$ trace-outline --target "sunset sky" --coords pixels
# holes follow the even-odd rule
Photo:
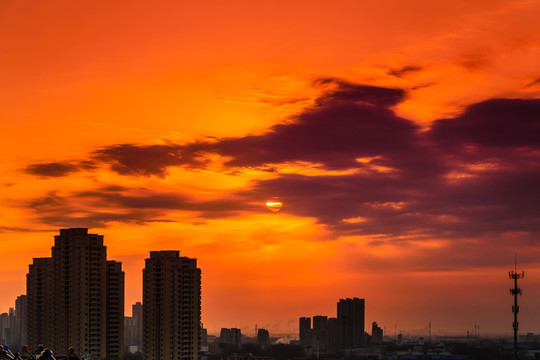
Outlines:
[[[59,228],[84,227],[104,236],[109,258],[122,261],[126,276],[126,314],[131,316],[131,304],[142,299],[142,267],[151,250],[180,250],[181,255],[196,258],[202,271],[202,319],[211,334],[223,327],[238,327],[251,336],[256,324],[275,333],[297,332],[299,316],[335,315],[337,300],[347,297],[366,298],[366,329],[376,320],[392,336],[396,329],[424,329],[431,320],[433,332],[465,333],[479,323],[481,333],[513,331],[508,271],[514,269],[514,253],[523,271],[520,331],[540,333],[540,49],[539,0],[429,1],[425,0],[151,1],[48,1],[0,0],[0,240],[2,245],[0,313],[6,311],[26,289],[26,274],[33,257],[48,256]],[[279,212],[269,212],[264,203],[277,196],[284,204]]]

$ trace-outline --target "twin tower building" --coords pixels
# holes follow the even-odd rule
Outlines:
[[[103,244],[103,235],[91,234],[84,228],[60,229],[60,235],[56,235],[51,258],[34,258],[27,275],[27,337],[30,346],[41,344],[51,349],[58,355],[66,355],[71,346],[79,353],[91,355],[104,360],[120,360],[124,358],[124,274],[121,263],[113,260],[107,260],[106,248]],[[201,272],[195,259],[180,257],[179,251],[152,251],[146,260],[143,274],[143,359],[159,360],[199,359],[201,306]]]

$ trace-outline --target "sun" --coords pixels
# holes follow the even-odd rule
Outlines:
[[[281,209],[283,204],[282,203],[277,197],[273,197],[273,198],[266,201],[266,206],[269,210],[273,212],[277,212]]]

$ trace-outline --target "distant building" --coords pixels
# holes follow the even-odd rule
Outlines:
[[[313,347],[317,350],[322,351],[326,351],[328,348],[328,320],[327,316],[318,315],[313,317],[313,330],[312,328],[313,336]]]
[[[201,322],[200,329],[201,347],[202,350],[207,350],[208,348],[208,336],[207,329],[203,327],[203,325]]]
[[[269,331],[261,328],[262,329],[258,329],[257,334],[257,344],[261,346],[265,346],[269,345]]]
[[[21,348],[23,345],[28,344],[27,335],[27,295],[22,295],[18,296],[15,302],[15,324],[16,340],[11,344],[17,348]]]
[[[334,317],[330,318],[328,318],[328,350],[333,351],[341,350],[339,348],[339,326],[338,319]]]
[[[199,360],[200,340],[201,300],[201,272],[197,265],[197,259],[179,257],[180,251],[152,251],[149,258],[145,259],[145,267],[143,271],[143,358],[150,360]]]
[[[34,258],[27,275],[27,320],[28,344],[43,344],[47,347],[54,349],[57,355],[66,355],[69,347],[74,347],[78,353],[92,355],[109,360],[124,358],[123,333],[123,318],[124,274],[121,268],[121,263],[113,261],[107,262],[106,255],[106,248],[103,244],[103,235],[89,234],[86,228],[60,229],[60,235],[56,235],[51,258]]]
[[[124,354],[124,298],[125,276],[120,262],[109,260],[107,264],[106,282],[107,286],[106,301],[106,353],[106,360],[123,358]]]
[[[300,317],[299,320],[299,334],[300,344],[305,347],[311,346],[311,318],[309,317]]]
[[[377,325],[377,322],[373,322],[372,325],[372,343],[377,344],[379,344],[383,342],[383,329]]]
[[[9,313],[4,313],[0,314],[0,338],[1,344],[7,344],[11,345],[12,341],[15,324],[15,320],[14,311],[11,307]]]
[[[142,327],[143,313],[142,315],[143,307],[140,301],[132,305],[132,317],[124,317],[125,329],[125,345],[129,352],[136,352],[142,350]]]
[[[134,324],[135,329],[134,330],[134,334],[133,345],[139,346],[140,349],[142,349],[142,345],[143,323],[143,306],[141,302],[137,302],[132,305],[132,316]]]
[[[241,330],[236,328],[222,328],[220,334],[220,343],[225,345],[227,346],[231,346],[234,350],[238,350],[240,348],[242,335],[241,334]]]
[[[337,316],[339,328],[340,349],[348,349],[360,347],[364,344],[364,336],[365,326],[364,322],[365,314],[365,299],[354,298],[352,299],[349,298],[345,299],[340,299],[337,305]]]

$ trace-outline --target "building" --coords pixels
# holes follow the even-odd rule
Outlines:
[[[311,346],[311,318],[309,317],[300,317],[299,320],[299,334],[300,344],[305,347]]]
[[[201,316],[201,272],[197,265],[197,260],[185,257],[180,257],[180,251],[152,251],[146,260],[143,275],[143,358],[149,360],[199,360],[200,337],[199,333]]]
[[[365,299],[354,298],[352,299],[348,298],[346,299],[340,299],[337,305],[337,315],[339,330],[339,337],[340,349],[349,349],[361,347],[364,343],[364,336],[365,326],[364,322],[365,316]]]
[[[331,351],[335,351],[339,350],[339,326],[338,319],[334,317],[330,318],[328,318],[328,350]]]
[[[316,351],[328,351],[328,318],[329,317],[325,316],[318,315],[313,317],[313,330],[312,328],[313,336],[313,346]]]
[[[15,325],[16,339],[11,345],[17,348],[21,348],[23,344],[24,345],[28,343],[27,338],[27,295],[18,296],[15,302]]]
[[[74,347],[78,353],[93,355],[99,358],[110,360],[123,359],[124,355],[123,337],[124,329],[123,317],[124,287],[124,274],[121,268],[121,263],[112,261],[106,262],[106,248],[103,244],[103,235],[89,234],[86,228],[60,229],[60,235],[56,235],[51,258],[35,258],[27,276],[27,293],[28,311],[27,318],[28,340],[30,344],[40,344],[53,349],[57,355],[67,355],[68,347]]]
[[[258,329],[257,334],[257,344],[261,346],[265,346],[269,345],[269,331],[265,329],[261,328],[262,329]]]
[[[106,342],[106,360],[123,358],[124,352],[124,298],[125,276],[120,262],[111,260],[107,262],[107,277],[106,318],[106,331],[107,335]]]
[[[383,329],[377,325],[377,322],[373,322],[372,325],[372,339],[371,339],[373,344],[379,344],[383,342]]]
[[[143,306],[141,302],[137,302],[132,305],[132,315],[135,328],[134,335],[134,343],[130,345],[137,345],[139,348],[139,350],[142,349],[142,345],[143,313]]]
[[[124,317],[125,329],[125,345],[128,351],[134,353],[142,350],[142,334],[143,312],[143,307],[141,302],[138,302],[132,305],[132,317]]]
[[[242,337],[241,330],[237,328],[222,328],[220,332],[220,343],[235,350],[235,351],[239,349],[241,345],[241,341]]]

